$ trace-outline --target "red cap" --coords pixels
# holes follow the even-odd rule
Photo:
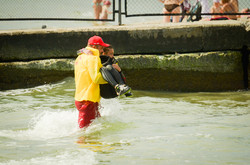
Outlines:
[[[94,36],[90,38],[89,37],[88,44],[91,45],[100,45],[105,47],[109,47],[110,45],[103,42],[102,38],[98,36]]]

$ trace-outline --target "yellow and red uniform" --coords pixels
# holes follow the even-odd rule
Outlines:
[[[105,84],[107,83],[103,78],[99,70],[102,66],[99,56],[99,51],[96,49],[90,47],[86,47],[86,49],[90,50],[93,54],[94,55],[90,55],[82,54],[78,56],[75,62],[75,86],[76,84],[75,99],[77,101],[84,101],[82,100],[94,102],[99,102],[101,98],[99,84]]]
[[[102,66],[99,56],[99,51],[96,49],[89,47],[85,47],[93,53],[91,54],[80,54],[77,58],[75,62],[75,84],[76,88],[75,95],[75,105],[79,112],[78,123],[80,128],[82,128],[88,126],[96,117],[100,117],[100,114],[98,110],[98,102],[99,104],[101,98],[100,93],[100,89],[99,84],[103,84],[107,83],[103,78],[99,70]]]

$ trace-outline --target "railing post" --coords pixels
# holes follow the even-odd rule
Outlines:
[[[122,20],[121,15],[122,11],[121,13],[121,0],[119,0],[119,6],[118,13],[118,17],[119,27],[122,23]]]

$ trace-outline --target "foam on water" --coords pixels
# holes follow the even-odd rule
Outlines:
[[[63,110],[52,111],[44,110],[40,110],[40,113],[35,113],[30,120],[29,125],[27,130],[14,131],[12,130],[6,130],[0,131],[0,136],[3,136],[15,139],[30,140],[44,140],[56,138],[64,137],[72,135],[76,133],[80,130],[77,123],[78,117],[78,111],[76,110],[67,111]],[[108,100],[102,101],[102,104],[105,104],[105,107],[102,107],[100,111],[102,118],[98,119],[87,129],[85,131],[86,135],[103,129],[103,124],[108,122],[112,122],[121,121],[122,119],[120,115],[121,114],[119,102],[116,100],[110,99],[112,100]]]
[[[28,130],[27,134],[31,137],[36,139],[43,138],[47,139],[64,137],[73,134],[78,130],[77,127],[77,115],[76,111],[72,112],[73,111],[61,111],[53,112],[45,111],[40,114],[32,119],[32,126],[30,130]]]
[[[77,116],[76,112],[68,111],[60,111],[62,112],[57,111],[57,112],[44,111],[33,117],[30,121],[29,128],[26,130],[21,130],[17,131],[13,130],[4,130],[0,132],[0,136],[4,136],[9,138],[23,140],[44,140],[63,137],[71,135],[77,132]]]

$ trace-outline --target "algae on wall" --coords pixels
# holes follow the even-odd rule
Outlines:
[[[191,91],[195,92],[200,91],[223,91],[243,89],[243,79],[241,58],[242,56],[240,52],[236,51],[227,51],[225,52],[192,53],[184,54],[160,55],[140,55],[125,57],[119,57],[119,63],[121,68],[125,69],[126,74],[128,83],[133,87],[137,89],[146,90],[183,91],[189,92]]]
[[[196,53],[179,54],[157,55],[142,55],[122,56],[118,57],[120,66],[126,69],[144,69],[153,68],[184,71],[194,71],[217,72],[232,72],[241,70],[241,53],[238,51],[226,51],[224,52],[218,52]]]
[[[128,55],[116,56],[122,69],[126,76],[128,84],[134,89],[153,90],[178,91],[222,91],[243,89],[243,79],[242,72],[241,53],[238,51],[221,51],[219,52],[196,53],[155,55]],[[73,76],[74,64],[74,59],[49,59],[45,60],[41,60],[26,62],[12,62],[0,63],[0,70],[2,74],[0,76],[0,89],[7,89],[24,87],[28,87],[36,85],[58,81],[68,76]]]

